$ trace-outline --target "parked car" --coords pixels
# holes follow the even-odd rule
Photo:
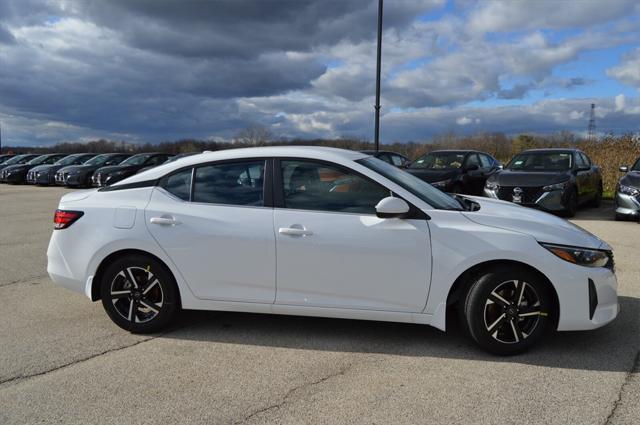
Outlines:
[[[171,155],[163,153],[143,153],[129,157],[124,161],[117,165],[105,166],[96,170],[92,177],[92,186],[97,187],[107,186],[131,176],[135,174],[140,170],[144,168],[151,168],[159,165],[165,162]]]
[[[630,169],[626,166],[620,167],[620,171],[626,174],[619,180],[616,190],[615,201],[615,215],[618,220],[629,218],[640,219],[640,157]]]
[[[101,302],[110,318],[119,326],[134,333],[156,332],[168,325],[179,309],[255,312],[420,323],[446,330],[448,309],[457,307],[472,338],[487,351],[511,355],[535,345],[548,330],[572,331],[594,329],[613,321],[619,311],[612,250],[604,241],[556,216],[485,198],[451,197],[412,175],[381,160],[356,152],[330,148],[289,146],[225,150],[186,158],[100,189],[64,195],[54,216],[54,229],[48,250],[48,272],[54,282]]]
[[[499,170],[500,163],[489,154],[483,152],[464,150],[438,150],[423,155],[411,163],[407,169],[409,173],[431,184],[435,187],[445,192],[475,195],[481,195],[487,178]]]
[[[12,154],[2,154],[4,155],[0,155],[0,164],[2,164],[6,161],[14,157],[16,155]]]
[[[194,155],[201,153],[202,152],[190,152],[188,153],[183,153],[172,156],[167,159],[163,164],[166,164],[177,160],[186,157]],[[138,174],[155,167],[156,166],[148,166],[139,170],[136,174]]]
[[[38,154],[20,154],[22,155],[17,155],[5,161],[1,164],[0,165],[0,172],[5,168],[6,168],[13,165],[21,164],[25,164],[31,160],[39,156]]]
[[[362,153],[373,156],[395,166],[399,167],[403,167],[407,166],[410,162],[409,158],[403,155],[390,151],[378,150],[380,151],[370,150],[363,150]]]
[[[580,205],[588,203],[595,207],[600,206],[603,190],[603,186],[600,168],[594,165],[587,155],[577,149],[555,149],[538,149],[528,150],[516,155],[502,171],[497,173],[488,180],[485,187],[486,196],[540,209],[550,212],[560,213],[572,218]]]
[[[79,165],[84,163],[90,159],[96,156],[96,154],[90,153],[80,153],[69,155],[60,159],[53,164],[47,165],[42,165],[32,168],[27,174],[26,181],[31,184],[44,185],[48,185],[55,184],[55,175],[61,168],[72,165]]]
[[[26,183],[27,172],[37,166],[51,164],[66,156],[66,154],[59,154],[47,154],[38,156],[25,163],[12,165],[5,167],[0,173],[0,182],[15,184],[22,184]]]
[[[91,187],[91,177],[96,170],[107,165],[116,165],[120,163],[131,156],[130,154],[120,153],[110,153],[98,155],[91,159],[80,165],[68,166],[62,168],[56,173],[55,180],[56,184],[61,185],[65,185],[71,187]]]

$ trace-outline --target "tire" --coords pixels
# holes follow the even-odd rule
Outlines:
[[[138,254],[134,254],[117,259],[107,266],[101,278],[101,298],[104,309],[115,324],[131,333],[150,333],[157,332],[165,328],[175,316],[179,308],[177,285],[171,274],[162,263],[152,257]]]
[[[546,283],[534,274],[516,267],[505,267],[495,271],[490,271],[477,278],[470,288],[463,302],[463,324],[472,338],[481,348],[498,355],[514,355],[525,351],[540,341],[553,325],[556,315],[553,299]]]
[[[564,216],[570,218],[574,217],[576,214],[578,206],[578,201],[577,192],[575,188],[571,188],[567,196],[567,204],[564,211]]]
[[[594,198],[590,203],[590,206],[594,208],[598,208],[600,207],[602,203],[603,189],[602,183],[600,183],[597,190],[596,194]]]

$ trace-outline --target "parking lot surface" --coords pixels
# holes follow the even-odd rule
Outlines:
[[[400,424],[431,423],[476,423],[499,424],[526,423],[567,424],[640,423],[640,376],[638,368],[640,336],[640,224],[613,221],[610,206],[581,212],[574,222],[608,241],[615,248],[621,311],[614,323],[592,332],[554,333],[539,347],[523,355],[505,358],[492,356],[476,348],[454,324],[446,333],[420,325],[233,313],[186,312],[171,330],[162,334],[142,336],[129,334],[116,327],[103,312],[102,305],[52,284],[46,274],[46,248],[52,229],[52,213],[66,189],[1,185],[0,198],[0,424],[47,423],[200,423],[205,424],[256,423],[311,424],[334,423]]]

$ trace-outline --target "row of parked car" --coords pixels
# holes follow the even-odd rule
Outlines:
[[[387,151],[362,151],[396,166],[446,192],[453,193],[490,197],[572,217],[581,205],[600,206],[603,194],[603,182],[600,168],[583,152],[577,149],[557,149],[528,150],[518,154],[505,166],[488,153],[472,150],[438,150],[423,155],[413,161],[398,153]],[[62,185],[70,187],[98,187],[107,186],[155,166],[195,153],[175,155],[161,153],[145,153],[134,155],[123,153],[94,154],[90,153],[64,154],[48,154],[0,155],[0,182],[17,184]],[[619,168],[625,175],[620,179],[615,196],[615,218],[640,217],[640,157],[631,168],[624,166]]]

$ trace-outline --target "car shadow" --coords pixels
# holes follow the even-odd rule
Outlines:
[[[603,200],[601,206],[597,208],[589,207],[582,207],[577,210],[575,217],[570,219],[572,220],[599,221],[615,221],[614,206],[613,201],[609,200]]]
[[[526,364],[554,368],[625,372],[630,370],[640,347],[640,298],[620,297],[621,313],[614,322],[600,329],[584,332],[553,332],[536,347],[526,353],[509,357],[500,357],[489,354],[476,347],[464,333],[455,317],[449,319],[450,326],[446,333],[428,326],[411,324],[243,313],[184,311],[175,330],[165,334],[161,338],[215,342],[219,343],[340,352],[389,354],[399,356],[445,358]]]

